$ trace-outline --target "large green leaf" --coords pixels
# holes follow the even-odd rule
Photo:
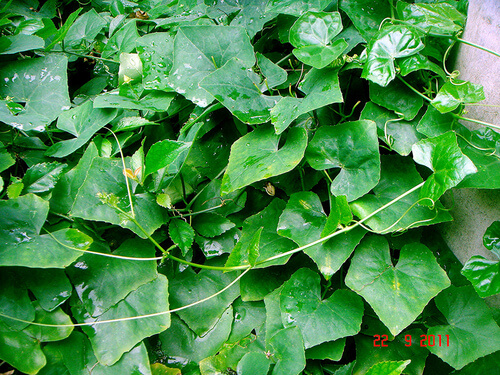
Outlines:
[[[418,132],[422,133],[428,137],[432,137],[440,135],[449,131],[454,130],[459,126],[458,121],[455,117],[450,114],[442,114],[432,106],[428,106],[426,112],[419,121],[417,128]]]
[[[127,109],[148,110],[160,112],[168,110],[170,104],[175,97],[175,93],[156,90],[147,91],[143,91],[140,85],[133,86],[131,85],[127,87],[124,85],[122,90],[114,90],[100,94],[94,100],[94,108],[118,108]]]
[[[322,170],[332,168],[341,168],[341,171],[333,181],[330,192],[335,195],[346,195],[348,201],[352,201],[369,192],[378,182],[380,178],[380,159],[376,124],[372,121],[362,120],[340,124],[334,127],[324,126],[317,130],[307,149],[306,156],[308,162],[315,170]]]
[[[198,85],[207,75],[226,64],[233,57],[239,58],[244,66],[248,68],[252,67],[255,62],[253,48],[245,31],[242,27],[232,26],[186,26],[180,28],[175,38],[174,45],[174,56],[173,65],[169,77],[169,83],[178,93],[182,94],[194,103],[205,108],[213,99],[212,95]]]
[[[334,60],[347,48],[348,44],[343,40],[337,40],[331,44],[332,39],[342,30],[341,16],[338,12],[308,12],[301,15],[295,22],[290,29],[289,38],[290,43],[295,47],[293,54],[301,61],[318,69],[322,69]]]
[[[0,54],[16,54],[16,53],[28,51],[36,49],[42,49],[44,46],[44,40],[36,35],[17,34],[17,35],[8,36],[4,36],[0,37],[0,45],[5,47],[0,49]]]
[[[359,118],[374,121],[377,125],[377,131],[379,139],[383,140],[389,147],[391,149],[403,156],[408,155],[411,151],[412,145],[414,144],[424,137],[417,131],[417,121],[407,121],[398,116],[391,111],[377,105],[372,102],[368,102],[363,109]]]
[[[375,103],[396,113],[399,117],[409,121],[413,120],[416,117],[423,105],[423,99],[398,80],[390,82],[386,87],[379,86],[378,84],[370,83],[369,89],[370,99]]]
[[[269,344],[272,349],[272,353],[277,362],[272,371],[272,375],[299,375],[304,368],[306,363],[305,358],[305,354],[300,330],[296,327],[288,327],[277,332],[270,340]]]
[[[4,101],[0,102],[0,120],[16,128],[24,130],[36,130],[41,131],[61,114],[63,110],[70,108],[67,77],[67,57],[60,55],[51,55],[42,58],[26,59],[2,64],[0,68],[1,74],[0,97],[10,97],[13,102],[19,103],[23,107],[19,113],[13,114]]]
[[[390,9],[385,0],[340,0],[340,8],[345,12],[346,12],[353,24],[365,40],[369,42],[378,32],[382,21],[391,16]]]
[[[136,45],[136,42],[139,37],[136,19],[129,20],[129,21],[111,36],[107,42],[102,52],[102,57],[107,58],[115,56],[117,54],[124,53],[128,53],[132,52]]]
[[[85,309],[91,316],[97,317],[142,285],[155,279],[157,275],[155,261],[145,261],[121,259],[92,254],[85,254],[70,268],[66,270]],[[112,255],[136,258],[154,258],[155,252],[151,243],[136,239],[129,239],[124,242]],[[94,249],[90,249],[98,252],[103,249]],[[110,254],[106,250],[102,254]],[[135,269],[132,274],[129,269]]]
[[[432,4],[421,3],[417,4],[410,4],[402,2],[398,2],[397,6],[398,12],[405,21],[414,27],[418,28],[427,34],[439,36],[450,36],[459,34],[462,30],[465,24],[466,17],[461,13],[451,4],[443,2]]]
[[[420,40],[419,36],[414,31],[403,25],[392,25],[384,27],[370,43],[367,50],[367,61],[363,68],[362,77],[367,79],[381,86],[386,86],[396,77],[396,71],[394,61],[397,58],[407,57],[415,54],[424,48],[424,44]]]
[[[438,200],[445,191],[455,186],[464,179],[464,177],[470,174],[476,173],[477,169],[470,159],[464,155],[458,146],[456,134],[451,131],[436,137],[425,139],[413,145],[412,148],[413,157],[416,162],[425,166],[435,171],[427,180],[420,192],[420,198],[429,198],[433,201],[430,203],[424,200],[421,204],[431,205]]]
[[[0,220],[0,266],[21,266],[35,268],[63,268],[69,265],[83,254],[80,250],[86,250],[92,242],[91,238],[76,229],[62,229],[52,233],[39,235],[48,213],[49,207],[48,202],[32,194],[28,194],[18,198],[0,202],[2,213]]]
[[[103,16],[97,13],[95,9],[91,8],[89,11],[83,14],[75,20],[75,22],[71,25],[64,38],[64,44],[65,48],[75,48],[85,43],[91,43],[105,26],[107,23]]]
[[[320,291],[320,278],[318,274],[306,268],[301,268],[284,285],[280,295],[280,302],[282,321],[285,327],[297,326],[300,330],[304,339],[305,348],[309,348],[322,343],[357,334],[360,330],[363,313],[363,304],[361,298],[347,290],[337,290],[328,298],[322,301]]]
[[[329,104],[343,102],[343,97],[339,86],[338,69],[326,68],[324,69],[312,69],[305,75],[304,79],[298,86],[301,91],[307,95],[303,98],[287,97],[280,100],[276,106],[271,109],[271,119],[277,134],[281,133],[299,116],[310,111],[320,108]]]
[[[24,186],[23,190],[23,194],[30,193],[44,193],[53,189],[58,181],[67,165],[56,162],[51,163],[42,163],[34,165],[27,170],[23,178],[23,182]]]
[[[376,364],[369,369],[366,373],[366,375],[400,375],[405,369],[412,360],[407,360],[405,361],[391,361],[381,362]]]
[[[158,32],[144,35],[137,40],[137,50],[143,66],[142,72],[143,74],[142,80],[145,89],[150,89],[170,91],[171,89],[168,84],[168,72],[172,69],[173,58],[174,39],[171,34],[164,32]]]
[[[270,366],[270,362],[265,353],[250,352],[250,353],[245,354],[238,364],[237,369],[237,373],[243,375],[267,375]]]
[[[66,301],[71,296],[73,287],[68,279],[64,270],[58,269],[33,269],[23,268],[18,271],[20,276],[25,282],[27,287],[33,294],[42,308],[47,311],[52,311]]]
[[[191,146],[191,142],[183,142],[166,139],[152,145],[147,154],[145,160],[145,168],[144,177],[161,169],[169,166],[173,162],[175,161],[180,154]]]
[[[197,362],[216,353],[228,339],[233,321],[233,308],[229,306],[215,322],[214,326],[208,331],[200,336],[191,330],[186,323],[175,315],[172,316],[172,323],[169,329],[163,332],[159,335],[160,347],[165,356],[183,358],[181,359]]]
[[[266,319],[266,310],[263,301],[255,302],[245,302],[238,298],[233,304],[234,316],[234,320],[230,337],[228,339],[229,343],[237,342],[251,334],[254,329],[259,330],[263,325]]]
[[[65,157],[82,147],[94,134],[114,119],[117,113],[114,109],[94,109],[92,101],[89,100],[81,105],[63,113],[59,117],[57,123],[57,127],[62,130],[72,134],[75,138],[58,142],[50,147],[47,151],[47,155],[54,157]]]
[[[50,312],[45,312],[36,301],[34,304],[36,313],[34,322],[43,324],[56,325],[63,325],[63,327],[47,327],[32,325],[29,326],[24,330],[27,334],[41,342],[45,342],[58,341],[64,339],[70,335],[73,330],[72,322],[69,316],[59,307]]]
[[[442,113],[446,113],[454,110],[461,104],[476,103],[485,99],[484,89],[482,85],[474,84],[467,81],[455,80],[452,82],[450,81],[445,83],[441,88],[431,103],[436,109]]]
[[[291,256],[289,255],[266,262],[265,260],[272,257],[293,249],[295,245],[292,241],[277,234],[277,230],[279,218],[285,207],[285,202],[279,199],[274,199],[265,209],[254,215],[249,217],[244,221],[243,226],[242,234],[238,242],[231,252],[226,264],[226,266],[249,265],[251,260],[259,268],[274,265],[285,264]],[[258,250],[258,255],[255,260],[256,250]]]
[[[2,287],[0,294],[0,313],[4,315],[29,322],[33,321],[35,318],[35,309],[30,300],[28,292],[23,284],[19,284],[18,280],[19,276],[9,268],[4,268],[0,274],[0,280]],[[0,316],[0,329],[3,327],[10,327],[15,330],[21,330],[27,327],[30,323],[20,322]]]
[[[291,195],[286,207],[281,216],[278,226],[278,234],[291,239],[296,242],[299,246],[303,246],[321,238],[327,221],[327,217],[323,210],[321,202],[318,196],[312,192],[299,192]],[[339,270],[342,265],[349,257],[364,235],[365,231],[361,229],[355,229],[351,231],[344,233],[324,242],[308,248],[304,252],[312,258],[317,264],[320,271],[327,280],[331,278],[333,274]],[[339,224],[336,222],[335,227]]]
[[[235,272],[225,273],[215,270],[202,270],[197,274],[191,269],[187,269],[171,280],[170,291],[170,299],[172,308],[176,308],[194,303],[219,291],[225,287],[236,278]],[[182,310],[177,313],[180,317],[189,327],[193,331],[198,335],[202,336],[206,333],[211,330],[227,308],[239,295],[238,287],[237,283],[223,293],[200,304],[195,308]]]
[[[308,11],[321,11],[325,9],[331,2],[327,0],[270,0],[267,4],[266,13],[272,11],[277,13],[290,14],[288,15],[299,16]]]
[[[469,363],[494,352],[500,350],[500,328],[492,318],[490,310],[482,299],[477,295],[472,287],[458,287],[452,286],[435,298],[436,305],[446,319],[448,324],[433,327],[428,330],[428,335],[440,335],[444,339],[449,337],[449,345],[427,347],[431,352],[456,369],[460,369]]]
[[[422,182],[422,179],[411,161],[398,156],[382,155],[382,166],[380,183],[373,190],[375,194],[369,194],[351,203],[352,212],[361,219],[367,216],[376,210]],[[365,222],[372,229],[381,233],[388,233],[405,229],[452,220],[451,216],[444,208],[440,202],[436,202],[434,209],[418,205],[419,197],[419,192],[415,191],[394,203]],[[395,185],[394,181],[399,181]]]
[[[280,136],[275,134],[272,127],[260,127],[237,140],[231,147],[231,151],[227,168],[222,180],[221,194],[227,194],[233,191],[246,186],[254,182],[282,174],[291,171],[302,159],[307,143],[307,136],[305,130],[301,128],[294,128],[289,131],[287,135],[286,143],[279,149]]]
[[[161,332],[168,328],[170,324],[170,314],[167,313],[151,317],[91,325],[81,327],[90,339],[95,354],[100,363],[107,366],[115,364],[121,358],[123,354],[131,349],[145,338]],[[81,304],[73,305],[72,310],[75,317],[80,323],[96,323],[103,321],[165,312],[169,310],[168,295],[168,281],[164,275],[159,274],[157,278],[133,291],[126,297],[97,318],[92,318]]]
[[[477,173],[467,175],[459,184],[458,187],[463,188],[496,189],[500,188],[500,158],[497,151],[498,145],[500,141],[500,135],[495,131],[486,127],[478,129],[474,131],[470,131],[464,127],[460,127],[456,133],[461,135],[457,139],[462,152],[472,161],[477,168]]]
[[[237,58],[232,58],[222,67],[205,77],[198,85],[205,89],[227,108],[235,116],[244,123],[253,124],[259,124],[269,121],[271,108],[282,98],[278,96],[275,97],[264,95],[259,88],[260,82],[260,77],[245,65],[243,61]]]
[[[266,11],[266,6],[269,0],[241,0],[233,2],[235,6],[241,9],[231,21],[231,26],[241,26],[245,28],[250,38],[254,37],[256,33],[262,29],[266,22],[276,17],[276,13],[270,11]]]
[[[425,245],[416,243],[405,245],[401,250],[397,265],[393,266],[387,241],[383,236],[371,236],[364,239],[357,248],[345,280],[346,285],[365,299],[370,304],[381,320],[389,329],[393,335],[397,335],[417,318],[429,301],[441,291],[449,286],[450,282],[444,270],[440,268],[432,253]]]
[[[78,191],[71,211],[71,215],[89,220],[103,221],[129,228],[142,238],[146,238],[146,234],[118,210],[130,213],[129,199],[121,160],[96,157],[92,161],[84,180]],[[132,195],[136,219],[148,234],[151,234],[166,221],[166,212],[156,202],[153,196],[148,193]],[[111,206],[116,203],[117,209]]]

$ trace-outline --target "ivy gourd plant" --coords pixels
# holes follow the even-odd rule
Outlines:
[[[433,226],[454,219],[440,198],[454,188],[500,189],[499,126],[466,117],[465,106],[485,99],[482,87],[447,71],[447,58],[455,44],[464,43],[500,55],[460,38],[466,21],[467,1],[355,0],[109,0],[73,1],[3,0],[0,9],[0,372],[20,374],[193,375],[491,374],[500,364],[500,309],[488,307],[483,298],[500,293],[499,262],[474,256],[463,268]],[[484,246],[500,257],[500,224],[495,221],[484,235]],[[480,130],[469,131],[462,121],[482,123]]]

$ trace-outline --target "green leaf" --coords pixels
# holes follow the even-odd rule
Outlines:
[[[341,18],[339,12],[307,12],[297,19],[290,29],[289,39],[291,44],[295,47],[293,54],[301,61],[318,69],[322,69],[338,57],[348,46],[344,40],[337,40],[331,44],[332,39],[342,30]]]
[[[50,312],[44,311],[36,301],[34,303],[36,314],[34,322],[39,323],[53,325],[70,325],[65,327],[47,327],[32,325],[29,326],[24,330],[27,334],[41,342],[59,341],[69,336],[73,330],[72,322],[69,316],[59,307]]]
[[[114,127],[114,132],[135,130],[141,127],[148,125],[158,125],[158,123],[150,121],[144,118],[138,116],[134,117],[130,116],[132,117],[122,117]]]
[[[446,74],[442,68],[438,65],[429,60],[426,56],[419,54],[400,59],[398,62],[398,66],[400,70],[400,74],[403,76],[406,76],[411,73],[420,70],[428,70],[440,76],[443,80],[446,79]]]
[[[157,142],[151,146],[146,156],[145,163],[145,172],[144,177],[148,176],[148,175],[168,166],[175,161],[180,154],[191,146],[191,142],[183,142],[167,139],[162,141]]]
[[[453,5],[443,2],[432,4],[431,3],[409,4],[402,2],[398,2],[397,7],[398,12],[401,16],[401,18],[411,25],[430,35],[441,36],[451,36],[459,34],[462,31],[465,24],[466,17],[457,10]]]
[[[385,0],[340,0],[340,7],[348,16],[362,36],[368,42],[375,37],[379,30],[379,27],[384,19],[391,17],[390,9]]]
[[[117,111],[114,109],[109,109],[93,108],[92,101],[89,100],[81,105],[63,113],[59,117],[57,121],[57,128],[73,135],[76,138],[58,142],[50,147],[46,152],[47,155],[58,158],[62,158],[71,154],[77,150],[90,140],[94,134],[100,130],[115,118]]]
[[[95,9],[91,8],[89,11],[83,14],[75,20],[75,22],[71,25],[64,38],[64,44],[65,48],[76,48],[85,43],[92,43],[94,40],[107,23],[105,19],[101,15],[97,13]]]
[[[89,220],[103,221],[119,225],[133,231],[142,238],[146,238],[146,234],[151,234],[166,221],[166,213],[164,209],[157,205],[153,196],[147,193],[132,195],[132,200],[134,207],[136,219],[144,229],[145,233],[132,222],[129,217],[118,210],[130,213],[129,200],[123,170],[122,160],[95,157],[92,161],[85,178],[77,193],[71,212],[73,216]],[[117,204],[117,209],[107,204]]]
[[[201,236],[210,238],[218,236],[224,233],[235,226],[235,224],[226,218],[220,215],[213,213],[203,213],[195,216],[193,220],[193,227]]]
[[[13,127],[27,131],[34,130],[41,131],[59,116],[63,110],[71,108],[68,93],[67,70],[67,57],[60,55],[50,55],[45,57],[29,59],[5,63],[0,66],[2,85],[0,85],[0,97],[11,97],[14,102],[24,105],[24,110],[14,116],[7,106],[0,104],[0,120]]]
[[[200,87],[199,83],[212,72],[223,66],[233,57],[237,57],[247,69],[255,64],[254,52],[248,36],[243,28],[235,26],[186,26],[179,29],[174,42],[174,57],[172,69],[169,78],[170,85],[179,93],[199,106],[205,107],[213,101],[213,96]]]
[[[376,364],[367,371],[366,375],[400,375],[406,367],[410,364],[411,360],[404,361],[391,361],[381,362]]]
[[[455,129],[459,126],[458,121],[455,117],[450,114],[442,114],[432,106],[428,106],[427,110],[423,116],[420,120],[417,126],[417,131],[429,137],[434,137]]]
[[[332,168],[341,168],[341,171],[333,181],[330,192],[335,195],[346,195],[348,201],[352,201],[369,192],[378,182],[380,178],[380,158],[378,146],[377,129],[376,124],[372,121],[362,120],[340,124],[334,127],[324,126],[317,130],[307,149],[306,157],[311,167],[317,170],[322,170]]]
[[[302,268],[292,275],[290,279],[284,284],[280,294],[280,304],[282,321],[285,327],[297,326],[300,330],[304,339],[305,349],[310,348],[322,343],[357,334],[360,330],[363,313],[363,304],[361,298],[347,290],[337,290],[328,298],[322,301],[320,291],[320,278],[318,274],[306,268]]]
[[[71,296],[73,288],[64,270],[58,269],[30,269],[24,268],[19,270],[20,277],[25,281],[27,287],[33,294],[42,308],[47,311],[52,311],[66,301]]]
[[[263,301],[255,302],[243,302],[240,297],[233,303],[234,317],[234,321],[232,327],[231,334],[227,341],[230,343],[238,342],[252,333],[254,329],[259,330],[265,322],[266,318],[266,310]]]
[[[170,301],[173,309],[193,303],[210,296],[224,288],[236,277],[234,273],[223,273],[220,271],[203,269],[199,273],[195,273],[191,268],[189,268],[178,275],[171,281],[170,290]],[[200,304],[195,308],[182,310],[177,313],[183,321],[187,323],[190,329],[198,335],[202,336],[206,333],[211,330],[227,308],[239,295],[238,282],[226,291]]]
[[[124,91],[115,90],[98,95],[94,100],[94,108],[118,108],[127,109],[148,110],[160,112],[167,110],[175,95],[174,93],[154,90],[144,93],[140,88],[141,93],[138,97],[137,93],[129,85],[123,85],[127,91],[127,86],[129,86],[128,91],[122,92]]]
[[[5,148],[4,144],[0,141],[0,172],[2,172],[10,167],[15,164],[15,160],[11,155]]]
[[[497,155],[498,142],[500,141],[500,136],[494,130],[487,128],[481,128],[471,132],[463,126],[458,125],[457,134],[461,134],[457,139],[462,151],[474,164],[477,168],[477,172],[466,176],[458,186],[460,188],[470,187],[471,188],[496,189],[500,187],[500,160]]]
[[[29,374],[37,374],[46,364],[46,358],[40,346],[40,342],[36,339],[30,336],[24,331],[13,331],[0,324],[0,358],[24,373]]]
[[[135,19],[128,22],[111,36],[111,37],[107,42],[102,52],[101,56],[104,58],[109,58],[113,56],[118,53],[129,53],[133,51],[136,45],[136,42],[139,37],[136,20]]]
[[[348,45],[345,41],[341,39],[334,42],[330,45],[326,46],[311,45],[297,48],[292,51],[295,57],[300,61],[317,69],[321,69],[325,67],[336,59],[344,52]]]
[[[416,33],[404,25],[392,25],[384,27],[376,36],[376,39],[372,39],[367,50],[367,60],[363,67],[362,78],[366,78],[372,82],[385,87],[395,78],[396,72],[394,62],[396,58],[402,58],[414,55],[425,47]]]
[[[263,55],[257,52],[256,55],[257,59],[257,63],[260,69],[263,76],[265,77],[266,81],[262,89],[264,92],[269,88],[273,88],[280,85],[285,82],[287,78],[287,74],[285,70],[280,67]]]
[[[281,216],[278,226],[278,234],[291,239],[300,246],[306,245],[321,238],[327,223],[327,218],[325,214],[320,200],[316,194],[312,192],[299,192],[291,195],[286,207]],[[339,270],[342,265],[349,257],[364,235],[365,231],[361,229],[354,229],[353,231],[347,232],[337,236],[329,240],[308,248],[304,252],[314,260],[325,279],[329,280],[335,272]],[[336,223],[333,232],[337,229],[338,222]]]
[[[264,353],[250,352],[245,354],[238,364],[237,369],[237,373],[241,375],[267,375],[270,366],[270,362]]]
[[[306,95],[304,98],[286,97],[280,100],[276,106],[271,111],[271,119],[277,134],[281,134],[296,118],[305,113],[333,103],[341,103],[343,99],[339,84],[338,69],[325,68],[320,70],[316,69],[312,69],[305,75],[304,79],[299,85],[299,89]]]
[[[471,283],[479,296],[484,298],[490,296],[500,293],[500,262],[487,259],[481,256],[472,256],[465,264],[461,272]]]
[[[152,375],[181,375],[181,370],[179,369],[167,367],[164,365],[160,363],[156,363],[151,365]]]
[[[137,51],[142,62],[142,71],[143,75],[142,80],[145,89],[150,89],[172,91],[168,84],[168,73],[172,67],[173,63],[173,57],[174,39],[169,33],[163,32],[147,34],[137,40]]]
[[[75,229],[63,229],[49,234],[39,235],[48,213],[49,207],[48,202],[32,194],[28,194],[18,198],[0,202],[0,208],[3,214],[0,219],[0,266],[20,266],[36,268],[64,268],[70,264],[82,255],[82,251],[87,249],[93,240],[83,233]]]
[[[423,99],[398,80],[392,82],[386,87],[382,87],[376,84],[370,83],[369,89],[370,99],[376,104],[395,112],[400,117],[408,121],[412,120],[416,117],[423,105]]]
[[[254,263],[256,267],[260,268],[275,265],[285,264],[290,257],[290,255],[278,258],[267,262],[263,262],[267,259],[286,252],[296,247],[295,244],[287,238],[282,237],[277,234],[277,229],[279,218],[285,207],[285,203],[279,199],[273,199],[265,209],[254,215],[249,217],[244,221],[243,226],[242,234],[238,242],[232,251],[226,263],[226,266],[248,265]],[[254,260],[257,250],[259,255],[255,261]],[[257,243],[259,236],[260,231],[260,241]]]
[[[139,81],[142,79],[143,69],[142,62],[137,53],[121,53],[119,57],[120,61],[120,65],[118,75],[118,81],[119,85],[135,80],[135,81]]]
[[[17,34],[17,35],[8,36],[4,36],[0,37],[0,44],[3,48],[0,47],[0,55],[11,54],[15,54],[20,52],[24,52],[32,50],[44,48],[44,40],[36,35]]]
[[[287,14],[295,16],[299,16],[304,13],[308,11],[321,11],[325,9],[331,2],[327,0],[271,0],[267,3],[266,12],[267,13],[271,11],[276,13]]]
[[[223,311],[221,316],[217,318],[214,325],[203,335],[199,336],[188,327],[185,322],[175,315],[172,315],[172,324],[169,329],[163,332],[159,336],[161,350],[169,357],[179,357],[189,361],[198,362],[205,358],[217,353],[229,336],[233,319],[233,311],[231,306]]]
[[[280,136],[273,133],[273,128],[267,127],[260,127],[237,140],[231,147],[231,151],[227,168],[222,180],[221,194],[227,194],[252,183],[288,172],[294,168],[302,159],[307,143],[307,136],[305,130],[301,128],[293,128],[288,132],[286,143],[279,149]]]
[[[128,351],[145,338],[161,332],[168,328],[170,324],[170,313],[140,319],[121,321],[110,324],[96,324],[89,326],[83,326],[82,329],[88,336],[95,354],[100,363],[106,366],[113,365]],[[169,307],[168,298],[168,281],[164,275],[160,274],[152,281],[141,286],[130,293],[126,297],[97,318],[92,318],[81,304],[72,307],[73,314],[79,322],[92,323],[101,321],[117,319],[142,315],[154,314],[168,311]]]
[[[270,339],[269,345],[273,349],[272,353],[275,360],[277,361],[272,373],[274,375],[299,375],[306,365],[303,343],[300,331],[297,327],[290,327],[279,331]]]
[[[429,198],[432,200],[431,204],[437,201],[442,194],[447,190],[455,186],[464,179],[464,177],[470,174],[476,173],[477,169],[470,159],[464,155],[458,146],[457,141],[456,134],[450,131],[442,135],[435,137],[423,140],[413,145],[412,149],[413,157],[416,162],[425,166],[435,171],[427,180],[420,192],[420,199]],[[430,205],[428,201],[424,200],[421,204]]]
[[[91,316],[97,317],[142,285],[151,281],[157,277],[156,264],[154,260],[150,261],[110,258],[105,256],[93,254],[85,254],[79,260],[66,270],[85,309]],[[124,241],[118,249],[114,251],[111,255],[135,258],[154,258],[155,252],[152,244],[135,238]],[[105,254],[110,254],[107,248],[94,246],[91,250]],[[133,274],[128,270],[134,269]]]
[[[28,292],[23,284],[19,284],[19,275],[14,272],[10,269],[3,268],[0,274],[0,280],[2,287],[0,291],[0,313],[4,315],[30,322],[35,319],[35,310],[30,300]],[[19,322],[8,318],[0,317],[0,329],[1,331],[3,326],[7,331],[9,327],[15,330],[21,330],[27,327],[29,323]]]
[[[244,123],[253,124],[259,124],[269,121],[271,108],[282,98],[278,96],[275,97],[263,95],[259,87],[260,81],[260,77],[250,69],[238,58],[232,58],[222,67],[205,77],[198,85],[206,90],[229,110],[235,116]]]
[[[261,30],[267,22],[277,16],[273,11],[266,11],[267,0],[242,0],[232,3],[237,7],[242,8],[231,21],[231,26],[241,26],[245,28],[250,38],[254,38],[255,34]]]
[[[321,360],[328,359],[334,361],[340,361],[343,355],[344,350],[346,342],[346,338],[337,340],[323,343],[313,347],[306,350],[306,359],[317,359]]]
[[[394,336],[398,334],[414,321],[431,299],[441,291],[449,286],[450,282],[444,270],[440,268],[432,253],[425,245],[417,243],[405,245],[401,250],[397,266],[392,265],[390,251],[386,238],[379,236],[371,236],[364,239],[357,248],[345,280],[346,285],[365,299],[375,311],[380,319],[389,329]]]
[[[500,259],[500,221],[495,221],[488,227],[483,237],[483,244],[487,249],[492,251]]]
[[[377,131],[379,139],[383,140],[389,147],[391,149],[403,156],[407,156],[411,151],[412,145],[424,137],[416,130],[418,129],[416,120],[410,121],[405,121],[392,112],[371,102],[368,102],[363,109],[361,113],[360,119],[364,119],[374,121],[377,125]]]
[[[369,215],[373,212],[422,182],[422,179],[411,161],[398,156],[382,155],[382,161],[381,178],[379,183],[373,190],[375,194],[369,194],[351,203],[351,209],[356,216],[361,219]],[[415,191],[391,205],[365,222],[369,227],[381,234],[395,232],[424,225],[429,225],[452,220],[451,216],[438,201],[432,210],[417,204],[419,200],[419,192]],[[399,181],[395,185],[393,181]]]
[[[171,239],[181,250],[183,255],[185,256],[191,248],[194,239],[195,233],[192,227],[186,222],[180,219],[172,219],[169,224],[169,235]]]
[[[53,189],[58,181],[67,165],[56,162],[51,163],[43,163],[34,165],[27,170],[23,178],[23,182],[24,186],[23,190],[23,194],[32,193],[44,193]]]
[[[71,13],[68,17],[65,22],[57,32],[51,42],[45,49],[45,51],[49,51],[58,43],[64,39],[70,28],[73,24],[81,11],[84,8],[78,8],[78,9]]]
[[[432,327],[428,330],[428,335],[440,335],[444,338],[449,336],[449,345],[427,347],[431,352],[456,369],[460,369],[469,363],[484,356],[500,350],[500,328],[492,318],[490,310],[482,299],[477,295],[472,287],[459,287],[452,286],[435,298],[437,307],[445,317],[448,324]]]
[[[436,109],[442,113],[446,113],[454,110],[461,104],[476,103],[480,101],[485,100],[485,96],[483,86],[466,81],[455,80],[452,82],[446,82],[440,89],[435,97],[431,102],[431,103]]]

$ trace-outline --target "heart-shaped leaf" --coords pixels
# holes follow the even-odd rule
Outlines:
[[[273,128],[267,127],[260,127],[249,133],[237,140],[231,147],[231,151],[227,168],[222,180],[221,190],[221,194],[226,194],[255,182],[285,173],[291,170],[302,160],[307,143],[307,136],[305,130],[301,128],[293,128],[288,132],[286,143],[280,148],[279,146],[280,136],[275,134]]]
[[[405,328],[414,321],[431,299],[441,291],[449,286],[450,282],[444,270],[441,269],[432,253],[425,245],[417,243],[405,245],[401,250],[397,265],[393,266],[387,240],[381,236],[369,236],[363,240],[356,250],[345,280],[347,286],[360,295],[370,304],[380,319],[389,329],[394,336],[398,334]]]
[[[412,146],[413,157],[416,162],[426,166],[435,172],[427,179],[420,193],[420,198],[430,198],[432,202],[424,201],[420,203],[426,205],[431,205],[438,200],[445,191],[455,186],[464,179],[464,177],[470,174],[476,173],[477,169],[470,159],[464,155],[458,146],[456,134],[451,131],[439,136],[425,139],[417,143]]]
[[[390,10],[387,4],[384,0],[343,0],[339,2],[340,8],[345,12],[346,12],[356,28],[365,40],[368,42],[377,35],[380,26],[383,20],[391,16]]]
[[[442,113],[446,113],[454,110],[461,104],[476,103],[485,99],[485,96],[483,86],[466,81],[455,80],[452,82],[446,82],[441,88],[431,103],[436,109]]]
[[[369,192],[378,182],[380,178],[380,158],[376,125],[373,121],[361,120],[359,121],[343,123],[333,127],[323,126],[317,130],[307,149],[306,156],[308,162],[315,170],[322,170],[332,168],[341,168],[341,171],[333,181],[330,192],[335,195],[346,195],[348,201],[352,201]]]
[[[299,375],[305,367],[306,362],[302,339],[300,330],[296,327],[289,327],[279,331],[270,339],[269,344],[272,349],[273,356],[278,361],[273,369],[273,375]]]
[[[296,242],[300,247],[321,238],[327,222],[327,217],[323,210],[321,202],[318,196],[312,192],[299,192],[291,195],[286,207],[281,216],[278,226],[278,234],[291,239]],[[308,248],[304,252],[312,258],[316,263],[320,271],[327,280],[331,278],[333,274],[339,270],[342,265],[349,257],[366,232],[360,228],[355,228],[354,230],[344,233],[324,242]],[[334,229],[336,229],[338,221]]]
[[[491,316],[490,310],[483,300],[477,295],[472,287],[458,287],[452,286],[436,297],[435,301],[438,308],[447,320],[448,325],[435,326],[428,330],[428,335],[441,336],[444,340],[449,338],[449,345],[429,346],[429,350],[456,369],[459,369],[481,357],[500,350],[500,328]]]
[[[302,268],[293,274],[291,278],[284,284],[280,294],[280,306],[283,325],[287,327],[297,326],[300,330],[304,339],[304,344],[306,349],[328,341],[333,341],[343,337],[352,336],[359,332],[363,313],[363,304],[361,299],[353,293],[347,290],[337,290],[326,300],[321,300],[320,289],[320,278],[318,274],[306,268]]]

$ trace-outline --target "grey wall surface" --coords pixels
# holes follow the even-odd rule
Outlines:
[[[460,261],[464,264],[472,255],[481,255],[490,259],[496,259],[482,244],[482,238],[485,231],[492,222],[500,219],[500,192],[492,190],[453,189],[453,198],[448,194],[445,199],[447,206],[453,205],[452,214],[456,220],[452,223],[444,224],[441,229],[444,239]],[[459,49],[456,63],[453,68],[461,72],[460,79],[483,85],[486,97],[482,104],[500,105],[500,58],[478,49],[462,44]],[[500,53],[500,0],[470,0],[467,24],[462,38]],[[484,106],[467,106],[468,117],[500,125],[500,108]],[[487,301],[491,304],[500,307],[500,296],[497,295]],[[482,126],[471,123],[463,122],[468,128],[475,129]]]

